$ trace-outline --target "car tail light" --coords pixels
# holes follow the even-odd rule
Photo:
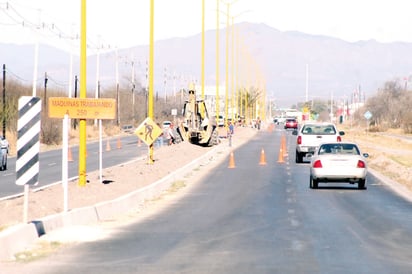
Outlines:
[[[366,166],[365,162],[364,162],[360,160],[358,160],[357,167],[358,168],[365,168]]]
[[[341,142],[342,141],[341,136],[337,136],[337,142]]]
[[[316,168],[322,168],[322,164],[320,160],[316,160],[313,164],[313,167]]]
[[[302,136],[298,136],[297,139],[297,143],[298,145],[302,144]]]

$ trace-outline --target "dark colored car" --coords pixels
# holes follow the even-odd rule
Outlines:
[[[297,119],[293,118],[288,118],[285,120],[284,129],[297,129],[298,127],[298,123]]]

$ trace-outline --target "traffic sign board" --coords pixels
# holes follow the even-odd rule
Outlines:
[[[162,133],[162,129],[149,117],[148,117],[138,126],[135,132],[136,135],[144,142],[148,145],[151,145]]]
[[[79,98],[57,97],[50,97],[48,101],[49,118],[63,118],[67,114],[70,118],[77,119],[114,119],[116,116],[116,100],[109,98],[101,98],[97,99],[93,98]]]
[[[366,111],[364,114],[364,117],[368,120],[372,118],[372,113],[370,111]]]

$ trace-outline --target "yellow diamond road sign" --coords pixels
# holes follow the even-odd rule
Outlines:
[[[148,117],[139,125],[135,131],[135,133],[142,141],[148,145],[151,145],[162,133],[162,129],[149,117]]]

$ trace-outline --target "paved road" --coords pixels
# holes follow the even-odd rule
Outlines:
[[[65,249],[45,260],[29,265],[30,273],[346,273],[410,273],[412,268],[412,204],[391,192],[387,187],[372,176],[368,177],[368,190],[358,190],[356,185],[331,185],[314,190],[309,189],[309,175],[308,164],[295,164],[293,154],[284,164],[277,163],[281,131],[260,133],[246,145],[234,151],[236,168],[228,169],[226,164],[216,168],[184,197],[170,205],[167,209],[140,221],[117,229],[115,234],[103,240],[78,245]],[[259,165],[262,148],[265,152],[267,165]],[[288,142],[289,152],[294,150],[293,139],[289,134]]]
[[[143,143],[139,148],[138,143],[138,138],[134,135],[121,137],[121,149],[117,149],[118,139],[116,137],[109,139],[110,151],[106,151],[107,139],[102,142],[102,164],[104,168],[119,164],[141,156],[147,154],[147,146]],[[41,187],[50,184],[61,181],[62,177],[62,151],[60,149],[40,153],[39,160],[40,164],[39,173],[39,184],[33,188]],[[16,157],[10,157],[8,160],[8,170],[0,172],[0,198],[18,194],[24,192],[24,187],[15,184],[16,179],[15,166]],[[87,146],[87,173],[99,169],[99,142],[90,142]],[[79,151],[77,145],[71,148],[73,161],[68,164],[68,174],[69,178],[78,176],[78,155]]]

